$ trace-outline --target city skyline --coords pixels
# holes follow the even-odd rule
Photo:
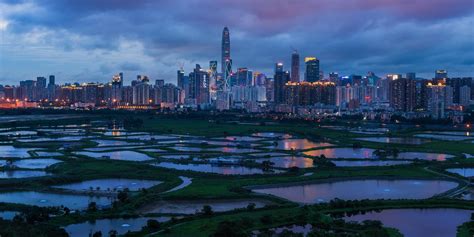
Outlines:
[[[125,1],[73,1],[68,3],[73,11],[59,2],[39,1],[8,1],[1,3],[0,28],[1,39],[0,84],[16,84],[21,80],[32,80],[39,76],[55,75],[58,83],[73,82],[108,82],[113,75],[123,71],[127,85],[138,74],[147,75],[152,79],[163,79],[167,82],[176,83],[176,71],[183,65],[186,72],[190,72],[197,62],[206,68],[210,60],[221,62],[221,40],[222,28],[228,25],[232,39],[231,57],[233,70],[242,67],[272,75],[275,62],[283,62],[287,71],[291,69],[291,54],[296,48],[302,61],[307,56],[316,56],[321,62],[320,68],[327,77],[329,72],[336,71],[343,75],[355,74],[364,75],[370,70],[381,76],[391,73],[417,72],[418,77],[432,78],[435,69],[447,69],[451,76],[473,76],[474,55],[472,18],[472,1],[451,2],[438,0],[412,3],[398,3],[390,0],[384,4],[372,1],[354,1],[346,7],[337,1],[301,1],[292,5],[287,1],[277,1],[270,5],[265,2],[235,4],[227,1],[203,1],[199,4],[210,10],[225,6],[213,16],[205,17],[205,11],[196,11],[198,20],[194,21],[183,19],[184,14],[196,9],[196,2],[190,2],[187,7],[182,2],[174,3],[170,1],[155,2],[143,1],[132,3]],[[303,79],[304,64],[300,62],[300,79]],[[101,25],[83,25],[100,19]],[[157,16],[150,14],[150,9],[159,9]],[[241,15],[242,21],[233,20],[233,15]],[[324,12],[323,17],[313,13],[320,9]],[[138,20],[131,17],[140,13],[143,19]],[[329,20],[339,15],[337,23]],[[166,13],[169,8],[178,9],[170,13]],[[326,20],[331,23],[332,28],[325,25]],[[338,13],[333,16],[326,16],[331,12]]]
[[[221,72],[217,71],[219,61],[211,60],[207,69],[199,64],[187,75],[182,64],[176,72],[176,84],[169,83],[164,79],[154,79],[156,84],[152,84],[153,79],[146,75],[139,75],[128,85],[124,84],[124,72],[114,75],[109,83],[76,83],[56,84],[56,77],[50,74],[48,83],[46,77],[38,77],[34,80],[23,80],[16,86],[0,86],[0,106],[4,108],[40,107],[85,108],[106,108],[139,110],[144,109],[180,109],[185,108],[223,111],[233,109],[243,109],[254,113],[271,111],[289,113],[295,112],[300,116],[318,116],[319,112],[339,114],[343,111],[349,113],[370,110],[387,112],[391,115],[398,113],[407,118],[413,117],[412,112],[416,112],[416,116],[421,118],[442,119],[450,118],[454,121],[462,121],[463,115],[473,102],[473,77],[451,77],[446,69],[437,69],[432,79],[419,78],[415,72],[387,74],[385,78],[379,77],[373,72],[368,72],[366,76],[358,75],[342,76],[337,72],[330,72],[326,78],[321,68],[320,61],[316,56],[304,57],[304,79],[300,75],[300,56],[296,49],[291,55],[291,71],[285,69],[285,64],[281,60],[275,63],[273,78],[245,67],[233,68],[230,31],[226,25],[222,30],[221,49]],[[379,116],[372,113],[372,117]]]

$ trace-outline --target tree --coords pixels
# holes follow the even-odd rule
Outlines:
[[[115,230],[110,230],[109,233],[109,237],[117,237],[118,236],[118,232]]]
[[[251,211],[255,209],[256,205],[255,203],[249,203],[247,206],[247,210]]]
[[[156,220],[152,219],[148,219],[150,220],[147,220],[147,228],[149,228],[151,230],[156,230],[160,228],[160,223]]]
[[[213,214],[213,211],[211,206],[209,205],[204,205],[201,211],[203,214],[209,216]]]
[[[102,232],[100,231],[95,232],[92,236],[93,237],[102,237]]]
[[[239,224],[237,223],[229,221],[224,221],[219,223],[217,228],[213,235],[215,237],[243,237],[248,236],[243,230]]]
[[[97,206],[96,202],[90,202],[88,205],[87,211],[90,212],[96,212],[97,210]]]
[[[18,214],[17,214],[13,217],[12,221],[13,223],[18,224],[22,223],[24,220],[22,216]]]
[[[24,218],[27,223],[32,224],[49,220],[49,214],[47,210],[42,208],[34,207],[24,212],[23,215]]]
[[[127,201],[128,201],[128,193],[125,191],[119,191],[118,195],[117,196],[118,200],[123,203]]]

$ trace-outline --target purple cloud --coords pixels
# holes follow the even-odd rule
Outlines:
[[[5,41],[10,40],[19,48],[30,49],[23,52],[37,58],[48,56],[48,62],[56,62],[49,52],[47,56],[39,48],[45,48],[65,57],[88,57],[93,54],[94,60],[85,60],[78,66],[71,66],[70,76],[84,81],[100,78],[104,81],[109,80],[108,70],[104,70],[97,65],[106,65],[110,71],[124,70],[130,66],[137,70],[174,82],[177,65],[183,62],[188,71],[196,63],[207,66],[208,60],[218,60],[220,53],[220,34],[224,26],[230,26],[232,55],[236,67],[248,67],[271,75],[274,62],[282,59],[288,66],[291,48],[297,48],[302,56],[315,55],[321,59],[322,68],[325,72],[336,71],[347,74],[354,73],[363,74],[368,71],[375,71],[380,73],[414,71],[429,75],[439,66],[466,75],[473,75],[474,39],[473,24],[474,2],[470,0],[420,0],[416,1],[400,0],[254,0],[184,0],[180,1],[164,0],[157,1],[149,0],[80,0],[62,1],[44,0],[12,1],[4,1],[5,6],[16,9],[0,15],[0,19],[9,23],[1,33]],[[0,67],[0,82],[23,79],[47,72],[18,57],[11,47],[1,46],[3,56],[0,62],[9,67]],[[26,75],[20,68],[28,68]],[[120,55],[119,60],[110,55]],[[57,68],[66,75],[65,69]],[[61,57],[56,61],[65,62]]]

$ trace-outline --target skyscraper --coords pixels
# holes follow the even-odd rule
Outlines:
[[[217,71],[217,61],[210,61],[209,65],[210,81],[210,86],[212,87],[216,87]]]
[[[300,58],[298,52],[295,50],[292,55],[291,60],[291,82],[299,82],[300,78],[299,68],[300,62]]]
[[[472,89],[474,89],[474,86],[472,78],[466,77],[462,78],[447,78],[446,81],[446,85],[452,87],[453,89],[453,102],[456,103],[460,103],[460,91],[461,87],[465,86],[465,85]]]
[[[42,88],[40,89],[46,88],[46,83],[47,81],[45,77],[37,77],[36,86],[38,88]]]
[[[248,68],[238,68],[237,71],[236,76],[236,80],[234,84],[234,85],[241,86],[252,86],[252,74],[253,74],[251,70],[248,70]]]
[[[222,35],[222,54],[221,71],[224,75],[228,70],[230,73],[231,69],[232,68],[225,68],[227,67],[225,66],[229,64],[225,62],[231,61],[230,60],[230,36],[229,29],[226,27],[224,27]]]
[[[471,88],[469,86],[465,85],[461,87],[460,88],[460,93],[459,104],[465,106],[469,106],[470,104],[471,92]]]
[[[118,103],[122,101],[122,95],[123,77],[123,73],[119,73],[118,75],[114,75],[111,82],[111,93],[110,97],[111,101],[113,104]]]
[[[207,104],[210,102],[209,93],[209,75],[207,71],[203,70],[199,64],[196,64],[196,66],[194,70],[189,75],[189,95],[186,95],[188,99],[192,100],[195,105],[203,104]]]
[[[388,75],[387,77],[389,81],[389,99],[391,107],[399,111],[410,112],[414,110],[416,100],[415,96],[416,90],[416,85],[414,80],[412,79],[403,78],[401,74],[395,74],[393,75]]]
[[[54,75],[50,75],[49,78],[49,84],[47,85],[55,85],[55,76]]]
[[[209,76],[209,82],[210,96],[212,101],[214,101],[216,100],[217,92],[217,87],[218,89],[217,82],[217,77],[218,79],[217,70],[217,61],[210,61],[209,66],[209,72],[208,70]]]
[[[184,76],[185,76],[183,68],[181,68],[181,69],[177,71],[177,86],[182,89],[184,89]]]
[[[150,93],[149,78],[146,76],[137,75],[137,80],[134,82],[132,82],[133,97],[132,101],[134,105],[148,105],[150,102]]]
[[[447,70],[436,70],[435,73],[435,79],[443,79],[448,77],[447,74]]]
[[[274,92],[273,90],[274,96],[274,101],[276,104],[280,104],[285,102],[284,88],[286,83],[290,80],[290,76],[288,71],[283,71],[283,63],[277,63],[275,67],[274,84]]]
[[[336,83],[336,85],[340,85],[338,84],[339,82],[339,74],[336,72],[332,72],[330,73],[329,74],[329,80],[332,82]]]
[[[165,83],[165,80],[163,79],[157,79],[159,80],[155,80],[155,86],[158,87],[164,87]]]
[[[229,85],[230,77],[232,73],[232,60],[230,57],[230,35],[228,27],[224,27],[222,35],[221,50],[221,72],[217,78],[216,82],[217,86],[217,90],[215,94],[216,104],[216,108],[219,110],[226,110],[230,108],[230,102]]]
[[[281,72],[283,72],[283,63],[279,62],[275,64],[275,74]]]
[[[319,103],[330,105],[334,105],[336,102],[336,88],[335,83],[331,82],[319,82],[311,83],[307,82],[295,83],[292,82],[285,85],[285,100],[287,104],[295,106],[300,106],[313,105]]]
[[[54,100],[55,98],[56,85],[55,84],[55,77],[54,75],[50,75],[49,78],[49,82],[47,87],[48,93],[48,99],[50,100]]]
[[[310,82],[314,82],[319,81],[320,77],[319,72],[319,61],[317,58],[313,57],[305,57],[306,70],[305,73],[305,81]]]
[[[408,72],[410,73],[406,73],[406,78],[410,80],[416,80],[416,73],[412,72]]]
[[[46,93],[47,79],[44,77],[37,77],[35,92],[35,100],[40,100],[45,97]]]
[[[253,84],[257,86],[265,86],[266,76],[265,74],[258,72],[254,72],[253,77]]]
[[[447,86],[441,83],[435,84],[434,84],[430,82],[427,86],[427,94],[428,100],[427,104],[428,106],[428,110],[431,114],[432,119],[441,119],[445,118],[446,99],[447,91]]]

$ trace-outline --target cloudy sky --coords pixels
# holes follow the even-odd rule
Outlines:
[[[319,58],[323,72],[338,71],[342,76],[353,73],[365,75],[370,70],[380,75],[413,71],[424,77],[432,77],[434,69],[440,68],[447,69],[451,76],[474,76],[474,0],[132,0],[0,0],[0,84],[15,84],[19,81],[54,74],[59,82],[106,82],[117,72],[124,71],[127,85],[138,74],[148,75],[153,79],[164,79],[170,82],[176,82],[176,71],[182,64],[188,73],[197,62],[207,68],[209,60],[219,60],[221,35],[224,26],[229,26],[231,37],[231,56],[234,62],[234,68],[245,67],[272,75],[274,62],[281,61],[288,65],[293,47],[303,56],[315,56]]]

